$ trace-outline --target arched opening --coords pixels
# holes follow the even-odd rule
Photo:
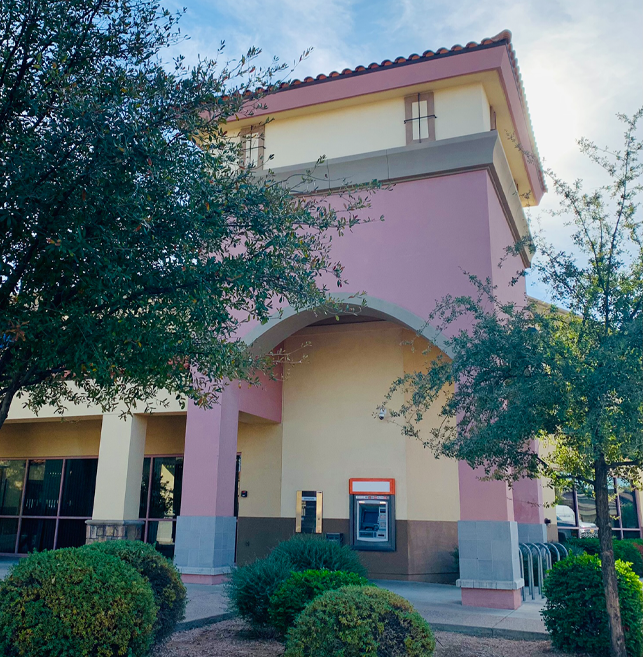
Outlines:
[[[352,294],[339,293],[332,296],[340,305],[343,314],[395,322],[414,331],[447,354],[451,355],[445,336],[423,318],[398,305],[373,296],[363,295],[357,297]],[[312,309],[298,312],[289,305],[263,325],[259,325],[250,330],[243,338],[246,343],[261,353],[267,353],[291,335],[311,324],[335,317],[335,313],[320,309]]]

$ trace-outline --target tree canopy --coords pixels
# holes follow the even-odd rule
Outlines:
[[[484,468],[489,477],[513,482],[521,477],[547,476],[561,486],[590,485],[595,493],[605,588],[611,622],[613,655],[625,656],[618,606],[608,498],[608,477],[617,476],[636,481],[643,466],[643,228],[638,205],[643,167],[639,159],[643,144],[636,130],[643,113],[642,109],[631,118],[620,116],[625,125],[624,146],[616,152],[600,148],[585,138],[579,142],[581,150],[607,174],[607,184],[593,191],[585,191],[581,180],[568,184],[552,171],[546,172],[561,203],[556,214],[572,226],[572,251],[560,251],[542,239],[536,240],[540,253],[534,268],[550,292],[552,305],[527,299],[521,304],[504,302],[509,295],[472,275],[477,295],[442,299],[429,319],[445,330],[452,359],[444,356],[430,363],[426,371],[410,373],[394,382],[386,402],[390,404],[396,391],[405,392],[405,402],[391,410],[407,435],[418,437],[438,455],[453,457]],[[442,421],[427,434],[421,433],[419,426],[427,410],[437,403]],[[456,328],[466,316],[469,329]],[[548,445],[548,449],[533,450],[537,442]]]
[[[262,104],[262,96],[273,91],[286,69],[275,61],[263,70],[255,65],[258,49],[230,63],[203,58],[191,68],[180,58],[168,63],[168,48],[181,43],[178,17],[161,8],[155,0],[3,0],[0,12],[0,234],[2,253],[0,276],[0,427],[15,396],[27,392],[30,407],[93,402],[108,410],[118,403],[152,402],[161,390],[209,405],[222,380],[249,377],[257,362],[237,339],[240,323],[250,318],[264,322],[280,302],[299,308],[322,304],[327,292],[318,277],[328,272],[342,283],[342,266],[330,259],[331,236],[359,223],[355,212],[368,201],[348,195],[340,212],[330,207],[321,195],[304,199],[286,184],[239,164],[240,143],[228,135],[229,119],[250,117]]]

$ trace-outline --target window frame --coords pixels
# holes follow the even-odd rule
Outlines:
[[[432,141],[436,141],[435,123],[436,119],[434,100],[434,92],[422,92],[404,97],[405,107],[405,121],[406,145]],[[428,137],[424,139],[421,138],[421,129],[418,122],[418,139],[413,139],[413,121],[419,121],[424,117],[420,116],[413,118],[413,103],[420,103],[423,101],[427,101],[427,113]],[[422,113],[418,104],[418,114]]]
[[[635,528],[623,528],[620,496],[620,492],[627,490],[618,485],[618,479],[615,477],[611,477],[614,489],[616,514],[618,519],[612,527],[612,535],[622,540],[628,536],[634,537],[635,533],[639,538],[643,538],[643,524],[641,521],[641,511],[635,488],[630,483],[629,490],[633,492],[632,499],[635,510],[638,526]],[[565,527],[562,529],[569,529],[580,537],[580,513],[578,501],[578,494],[576,488],[569,489],[572,494],[573,506],[575,517],[575,526],[571,527]]]
[[[264,164],[265,140],[265,124],[260,124],[246,127],[240,130],[239,134],[240,146],[241,150],[240,157],[240,163],[242,167],[257,170],[262,169]],[[247,153],[245,145],[248,139],[254,135],[257,135],[258,142],[257,153],[257,162],[253,167],[248,160]]]
[[[18,519],[16,539],[13,552],[0,552],[0,556],[26,556],[30,552],[18,552],[20,543],[23,520],[50,520],[55,522],[55,527],[52,550],[57,548],[60,520],[89,520],[93,516],[77,516],[61,515],[62,498],[64,487],[67,461],[74,460],[93,460],[98,461],[98,456],[76,456],[58,457],[1,457],[1,461],[24,461],[25,465],[19,510],[17,515],[0,514],[0,519]],[[63,461],[59,487],[56,515],[37,515],[25,514],[25,502],[30,462],[56,460]],[[92,509],[94,501],[92,498]]]
[[[171,517],[165,517],[159,518],[150,516],[152,488],[152,482],[154,470],[154,459],[174,458],[176,459],[180,458],[184,460],[184,454],[145,454],[144,459],[150,459],[150,464],[147,483],[147,495],[145,516],[141,516],[139,511],[139,519],[144,521],[142,540],[146,544],[149,533],[149,526],[151,522],[159,522],[172,523],[176,525],[177,518],[180,513],[180,508],[177,513]],[[172,527],[172,533],[174,534],[175,527]],[[143,485],[143,479],[141,479],[141,488]]]

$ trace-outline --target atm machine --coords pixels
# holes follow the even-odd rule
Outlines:
[[[350,507],[350,543],[356,550],[381,551],[395,551],[396,547],[395,536],[395,479],[349,479]]]

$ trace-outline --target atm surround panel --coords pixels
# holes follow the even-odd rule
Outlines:
[[[395,536],[395,512],[394,495],[358,495],[352,494],[351,499],[350,516],[351,544],[355,549],[370,551],[395,551],[396,547]]]

